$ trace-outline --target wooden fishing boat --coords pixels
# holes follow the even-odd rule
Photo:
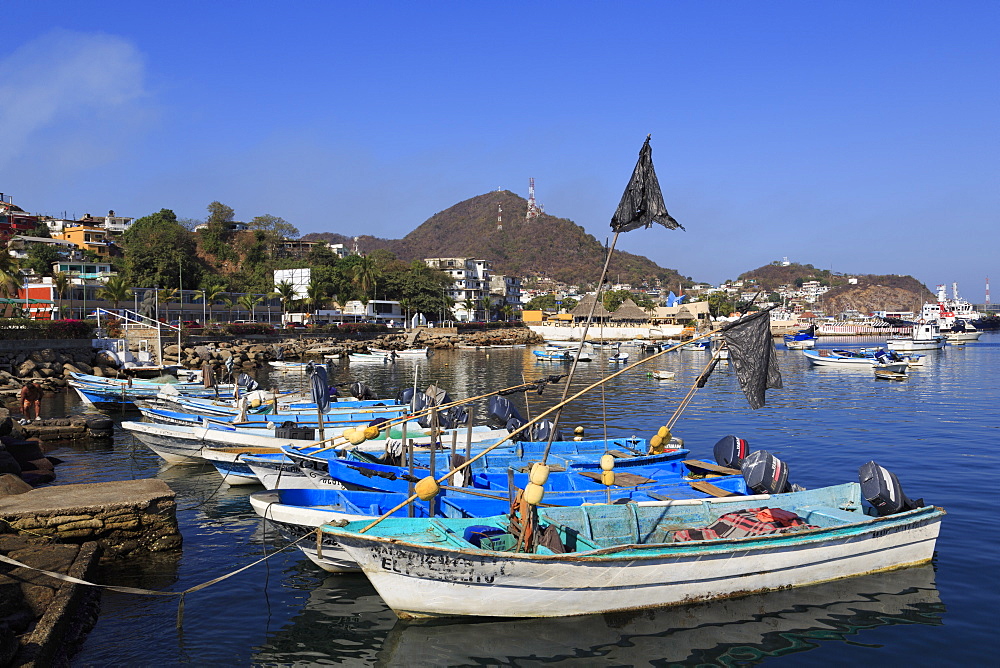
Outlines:
[[[368,525],[362,521],[321,527],[357,562],[387,604],[402,618],[451,616],[546,617],[616,612],[679,604],[799,586],[924,563],[932,558],[944,510],[928,506],[881,517],[865,511],[858,482],[786,494],[671,501],[654,504],[593,505],[570,508],[538,508],[539,526],[552,526],[559,539],[555,550],[540,544],[530,552],[517,552],[506,515],[483,519],[426,519],[391,517],[362,533]],[[712,539],[706,529],[726,522],[725,517],[762,517],[765,509],[769,517],[791,513],[805,524],[771,533]]]
[[[392,350],[375,348],[371,348],[370,350],[372,354],[379,354],[388,355],[393,352],[397,357],[414,358],[424,358],[429,356],[429,348],[424,347],[422,348],[414,348],[398,350]]]

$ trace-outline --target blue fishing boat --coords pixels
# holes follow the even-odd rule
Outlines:
[[[814,348],[817,340],[814,325],[810,327],[791,334],[784,335],[783,340],[786,348],[793,350],[808,349]]]

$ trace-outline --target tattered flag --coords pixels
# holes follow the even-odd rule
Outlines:
[[[312,398],[319,412],[324,413],[329,409],[330,402],[328,381],[326,368],[321,365],[316,365],[311,369],[309,383]]]
[[[748,315],[722,327],[723,337],[729,349],[729,358],[734,367],[741,387],[752,409],[757,409],[765,405],[765,389],[782,388],[782,380],[776,357],[776,353],[770,331],[770,308]]]
[[[648,135],[641,149],[631,178],[611,222],[611,229],[617,233],[627,232],[642,226],[649,228],[655,222],[670,229],[683,228],[667,211],[653,165],[651,156],[650,137]]]

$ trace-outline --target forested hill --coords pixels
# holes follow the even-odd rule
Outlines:
[[[483,194],[461,202],[431,217],[402,239],[390,240],[366,236],[359,237],[358,243],[361,253],[383,248],[405,261],[434,257],[475,257],[490,261],[494,272],[525,276],[544,276],[569,284],[585,285],[597,281],[604,259],[603,244],[572,221],[543,213],[530,222],[525,220],[527,200],[507,190]],[[608,270],[614,275],[637,286],[654,278],[672,286],[683,280],[676,270],[663,268],[643,256],[617,251]],[[354,240],[339,233],[307,234],[306,240],[322,239],[352,247]],[[502,209],[503,229],[497,230],[498,205]]]
[[[783,285],[801,286],[803,282],[816,280],[831,289],[820,298],[824,308],[829,314],[851,309],[864,313],[882,310],[919,310],[922,303],[934,301],[934,296],[925,286],[912,276],[894,275],[856,274],[850,277],[815,268],[810,264],[788,264],[773,263],[743,273],[738,277],[745,282],[753,282],[764,292],[773,292]]]

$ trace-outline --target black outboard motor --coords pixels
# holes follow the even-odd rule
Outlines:
[[[557,429],[553,432],[553,423],[548,420],[544,420],[535,423],[527,430],[512,438],[516,441],[547,441],[551,438],[554,442],[564,440],[561,431]]]
[[[488,425],[494,428],[499,428],[507,426],[512,419],[518,421],[518,426],[523,425],[525,421],[513,403],[507,398],[502,396],[494,395],[489,398],[487,405],[487,412],[486,421]]]
[[[396,400],[397,404],[402,405],[408,404],[412,401],[414,394],[414,387],[408,387],[399,391],[396,396]]]
[[[374,392],[365,384],[358,381],[351,384],[349,388],[350,393],[358,400],[372,400],[376,398]]]
[[[748,487],[756,493],[761,494],[773,494],[793,491],[788,482],[788,470],[786,465],[780,460],[769,452],[762,450],[753,452],[744,459],[741,466],[741,472]]]
[[[879,516],[886,516],[924,506],[923,499],[911,500],[904,494],[897,478],[894,474],[873,461],[870,461],[860,467],[858,472],[862,495],[876,510]]]
[[[729,435],[724,437],[716,443],[713,450],[716,463],[727,468],[740,469],[749,452],[748,442],[733,435]]]

